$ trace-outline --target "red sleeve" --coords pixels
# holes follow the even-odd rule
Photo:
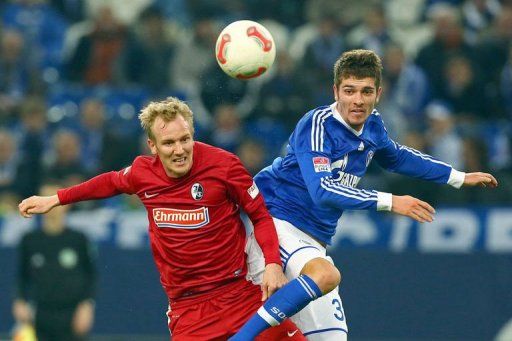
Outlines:
[[[263,252],[265,259],[265,264],[275,263],[281,265],[278,238],[273,221],[266,207],[262,196],[256,186],[251,176],[241,163],[239,159],[235,157],[230,165],[227,176],[228,189],[230,193],[235,199],[238,204],[243,208],[251,220],[254,226],[254,231],[256,239]]]
[[[114,171],[101,174],[87,181],[74,186],[58,190],[57,194],[61,205],[64,205],[81,201],[108,198],[123,193],[132,194],[135,192],[132,187],[131,182],[131,166],[119,171]]]

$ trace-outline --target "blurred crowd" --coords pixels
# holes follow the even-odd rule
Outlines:
[[[3,0],[0,4],[0,214],[15,208],[19,199],[36,193],[41,182],[58,180],[64,185],[74,184],[100,172],[120,169],[130,163],[134,156],[148,152],[137,118],[138,112],[146,102],[173,95],[187,100],[196,116],[196,138],[236,153],[254,174],[280,154],[293,127],[303,114],[314,107],[332,103],[332,66],[341,53],[352,48],[371,48],[382,57],[384,65],[383,95],[378,106],[391,136],[397,141],[428,153],[466,171],[482,170],[496,173],[501,187],[484,195],[479,191],[461,193],[394,176],[372,168],[366,183],[377,189],[414,194],[435,204],[447,201],[463,204],[510,204],[512,200],[512,1],[508,0],[216,0]],[[229,78],[219,68],[214,57],[214,47],[218,33],[230,22],[241,19],[258,20],[271,31],[276,42],[277,54],[273,68],[263,77],[246,82]]]

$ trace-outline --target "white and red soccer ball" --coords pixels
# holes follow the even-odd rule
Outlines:
[[[225,27],[217,39],[215,52],[217,61],[222,70],[231,77],[239,79],[249,79],[258,77],[267,71],[272,65],[274,61],[276,52],[275,43],[271,34],[264,26],[256,22],[247,20],[241,20],[232,23]]]

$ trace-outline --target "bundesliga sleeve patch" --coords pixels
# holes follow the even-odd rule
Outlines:
[[[313,157],[313,164],[315,172],[329,172],[331,171],[330,162],[329,158],[325,157]]]
[[[259,194],[259,190],[257,186],[253,180],[253,183],[251,187],[247,190],[248,194],[250,195],[252,199],[255,199],[258,194]]]

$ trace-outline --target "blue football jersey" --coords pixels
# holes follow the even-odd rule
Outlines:
[[[416,150],[399,144],[389,138],[380,115],[375,109],[365,123],[363,128],[359,133],[350,127],[341,117],[334,104],[314,109],[306,114],[298,123],[289,140],[286,155],[278,158],[270,165],[256,175],[255,180],[264,197],[268,208],[274,217],[287,221],[322,242],[329,244],[335,232],[338,220],[345,209],[377,209],[380,195],[385,194],[373,190],[357,189],[358,182],[365,173],[370,163],[374,159],[386,170],[443,184],[451,178],[452,166]]]

